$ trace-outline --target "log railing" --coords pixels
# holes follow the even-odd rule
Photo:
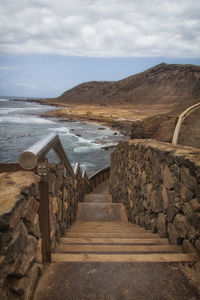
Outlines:
[[[110,171],[110,167],[108,166],[98,171],[89,177],[90,182],[91,186],[91,190],[92,190],[100,184],[106,180],[109,179]]]
[[[52,234],[51,229],[51,219],[52,217],[50,209],[53,205],[51,202],[54,198],[56,194],[59,194],[58,199],[62,198],[61,203],[57,206],[61,207],[61,216],[59,220],[59,226],[65,228],[73,223],[75,219],[79,201],[82,201],[85,194],[93,190],[96,186],[109,178],[109,167],[102,169],[89,177],[85,171],[81,171],[80,164],[76,163],[73,169],[70,163],[60,141],[59,136],[53,133],[46,136],[23,152],[19,157],[19,164],[23,169],[36,172],[41,177],[39,186],[40,194],[40,206],[39,211],[40,227],[42,239],[42,254],[43,262],[51,262],[51,256],[52,247],[51,238]],[[60,163],[55,166],[53,170],[54,174],[52,174],[50,165],[46,156],[52,148],[60,160]],[[54,193],[55,187],[55,180],[57,180],[56,186],[59,186],[59,192]],[[57,179],[55,179],[55,175],[56,173]]]

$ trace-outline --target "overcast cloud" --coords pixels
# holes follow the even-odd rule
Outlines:
[[[200,1],[196,0],[107,0],[12,0],[0,0],[0,35],[1,39],[0,54],[5,55],[9,54],[13,55],[24,54],[55,54],[85,56],[104,56],[108,57],[117,56],[158,56],[181,57],[199,57],[200,49]]]

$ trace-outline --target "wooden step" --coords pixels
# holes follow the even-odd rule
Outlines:
[[[139,226],[138,225],[126,222],[114,222],[116,223],[112,222],[94,222],[90,221],[92,222],[76,222],[71,226],[76,227],[84,227],[82,228],[95,227],[99,228],[102,227],[141,227]]]
[[[197,261],[198,259],[196,255],[192,254],[183,254],[179,253],[181,254],[52,254],[52,262],[186,262]]]
[[[89,203],[83,202],[78,204],[77,220],[80,221],[101,221],[108,222],[117,221],[126,222],[127,218],[124,207],[121,203]]]
[[[64,252],[99,252],[103,253],[104,252],[110,252],[114,253],[119,252],[124,252],[141,253],[146,252],[153,253],[167,252],[180,253],[182,249],[180,246],[164,245],[76,245],[78,244],[72,245],[62,243],[61,242],[56,249],[56,253]]]
[[[68,228],[67,230],[107,230],[105,229],[110,230],[108,229],[113,230],[117,230],[121,229],[132,230],[137,229],[146,230],[145,228],[137,226],[138,225],[129,226],[125,226],[121,225],[117,226],[118,225],[111,226],[107,225],[103,226],[94,226],[96,225],[87,226],[75,225],[73,226]]]
[[[74,225],[76,226],[70,227],[69,226],[68,230],[72,229],[83,230],[91,230],[89,229],[95,230],[99,230],[103,229],[104,230],[108,229],[109,231],[109,229],[114,230],[122,229],[133,230],[137,228],[138,229],[147,230],[142,227],[134,226],[135,225],[131,226],[119,226],[121,225],[117,226],[118,225],[112,226],[107,226],[109,225],[101,226],[86,226],[76,225],[78,226]]]
[[[140,244],[168,244],[168,239],[164,238],[154,238],[156,237],[150,238],[139,238],[141,237],[135,238],[91,238],[69,238],[65,237],[60,239],[62,243],[77,244]]]
[[[112,203],[112,197],[108,194],[89,194],[84,197],[84,202],[79,202],[76,222],[67,231],[65,237],[61,238],[61,242],[56,249],[56,253],[52,254],[52,262],[81,262],[85,263],[94,262],[153,262],[190,262],[197,261],[198,257],[194,254],[183,254],[180,246],[169,245],[167,238],[160,238],[159,235],[129,222],[126,215],[125,209],[122,203]]]
[[[137,225],[129,222],[119,221],[114,221],[116,222],[112,221],[78,221],[78,220],[72,225],[73,227],[77,225],[86,226],[113,226],[117,225],[121,226],[125,225],[126,226],[136,226],[134,225],[139,226]]]
[[[66,236],[69,233],[78,233],[82,234],[83,233],[141,233],[147,232],[152,233],[149,229],[148,231],[142,228],[138,228],[136,227],[134,228],[100,228],[86,228],[88,229],[80,228],[74,228],[68,229],[66,232]]]
[[[84,202],[95,203],[111,203],[112,201],[112,196],[109,194],[88,194],[84,196],[84,200],[83,200]]]
[[[94,233],[88,232],[68,232],[66,233],[66,237],[95,237],[93,238],[98,237],[119,237],[117,238],[124,237],[128,237],[137,238],[135,237],[146,238],[159,237],[159,235],[154,233],[144,232],[136,232],[132,231],[134,232],[122,232],[118,233],[112,232],[104,232],[106,233],[100,232],[92,232]]]
[[[130,227],[132,226],[136,226],[140,227],[139,225],[135,224],[132,223],[127,221],[128,222],[124,222],[124,220],[121,221],[120,219],[118,222],[118,220],[114,222],[115,221],[82,221],[76,220],[76,222],[71,226],[85,226],[85,227],[93,225],[91,226],[126,226]],[[94,205],[95,204],[89,203],[81,203],[84,204]],[[109,205],[113,205],[108,203],[107,203]]]
[[[91,224],[87,224],[87,225],[77,223],[76,225],[76,223],[68,229],[74,228],[87,229],[93,228],[92,229],[110,228],[116,229],[121,228],[126,228],[131,229],[138,228],[146,230],[143,228],[145,227],[141,227],[135,224],[123,223],[117,224],[113,224],[111,223],[113,222],[109,222],[112,224],[105,224],[102,223],[98,224],[94,224],[92,221]]]

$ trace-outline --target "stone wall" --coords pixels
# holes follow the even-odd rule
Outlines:
[[[200,253],[200,150],[195,148],[180,146],[174,146],[171,144],[158,142],[151,140],[131,140],[129,141],[120,142],[116,149],[112,154],[111,159],[110,190],[114,202],[123,202],[126,209],[129,220],[155,232],[159,233],[160,237],[168,237],[171,244],[183,245],[184,251],[189,252],[194,251]]]
[[[37,278],[41,271],[41,237],[39,225],[39,217],[38,213],[39,203],[39,177],[33,173],[20,171],[19,172],[9,173],[2,173],[0,177],[0,252],[1,250],[0,259],[0,299],[30,299]]]
[[[21,171],[15,172],[2,172],[0,175],[0,271],[0,299],[31,299],[38,277],[41,273],[42,269],[42,241],[39,220],[40,195],[39,186],[40,177],[33,172]],[[59,164],[51,164],[49,168],[49,199],[51,250],[53,251],[57,243],[67,227],[71,225],[75,219],[78,201],[81,201],[84,193],[89,191],[90,187],[80,175],[73,179],[67,172],[64,173],[63,165]]]

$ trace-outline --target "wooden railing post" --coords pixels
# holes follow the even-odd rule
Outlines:
[[[40,184],[39,182],[40,197],[39,218],[40,222],[40,226],[42,238],[42,259],[44,263],[49,262],[51,262],[51,252],[50,231],[50,223],[49,202],[49,196],[48,175],[48,160],[44,158],[44,162],[38,164],[37,172],[41,177]]]
[[[109,178],[109,167],[103,168],[88,178],[86,173],[84,172],[82,177],[80,166],[77,162],[73,170],[71,165],[63,148],[58,135],[51,133],[40,140],[19,155],[19,162],[21,167],[27,170],[37,170],[37,173],[41,178],[39,185],[40,195],[39,220],[42,239],[42,256],[43,262],[51,262],[51,235],[50,220],[49,197],[49,192],[51,193],[53,188],[51,184],[49,188],[48,171],[48,160],[44,157],[52,148],[61,161],[61,165],[58,168],[59,172],[57,172],[59,189],[62,189],[62,198],[61,209],[61,217],[59,213],[59,218],[58,222],[61,222],[64,229],[65,215],[65,198],[68,197],[67,206],[67,215],[69,222],[67,222],[67,226],[72,224],[76,216],[76,212],[79,201],[82,201],[85,193],[93,190],[97,186],[105,180],[105,175]],[[60,169],[62,164],[62,174],[63,178],[60,178]],[[70,183],[64,187],[68,177]]]

